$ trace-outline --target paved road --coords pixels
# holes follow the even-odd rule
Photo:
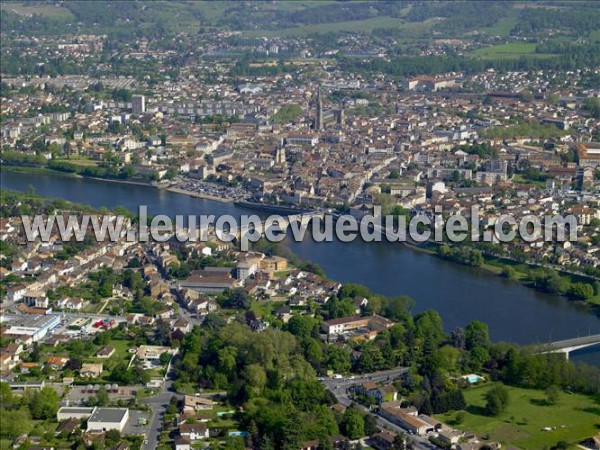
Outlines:
[[[352,377],[336,379],[337,378],[327,378],[321,379],[321,382],[327,386],[330,390],[339,389],[367,381],[372,381],[379,382],[390,381],[404,374],[408,371],[408,368],[397,368],[393,369],[365,374]],[[339,388],[335,387],[339,385]]]
[[[336,397],[340,403],[347,407],[354,402],[349,398],[347,390],[350,386],[362,383],[366,381],[374,381],[378,382],[391,381],[407,372],[408,368],[398,368],[394,369],[366,374],[350,378],[334,379],[336,378],[325,378],[320,380]],[[378,426],[383,429],[388,429],[397,433],[406,433],[407,431],[399,426],[372,412],[360,404],[354,403],[364,411],[373,415],[376,417]],[[417,436],[409,436],[408,439],[412,444],[415,449],[424,450],[431,450],[438,448],[430,443],[425,437]]]
[[[173,380],[171,379],[172,373],[168,373],[169,378],[164,382],[160,392],[154,396],[143,399],[143,402],[149,406],[152,412],[152,417],[150,425],[146,434],[144,443],[141,447],[141,450],[153,450],[158,447],[159,437],[162,430],[163,419],[166,409],[174,395],[172,387]]]

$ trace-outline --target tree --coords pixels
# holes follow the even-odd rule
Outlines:
[[[250,300],[246,291],[242,288],[234,288],[229,294],[225,302],[225,305],[230,308],[245,309],[249,308],[250,304]]]
[[[486,395],[486,406],[485,404],[486,412],[491,416],[496,416],[500,414],[503,410],[502,403],[498,396],[490,392]]]
[[[4,382],[0,382],[0,405],[5,409],[9,410],[14,408],[18,406],[18,402],[13,395],[9,384]]]
[[[465,329],[465,333],[466,345],[467,350],[471,350],[476,347],[481,347],[485,348],[489,346],[489,333],[487,325],[479,321],[473,321],[469,323]]]
[[[489,415],[496,416],[500,414],[504,410],[508,404],[509,400],[509,396],[508,391],[505,387],[501,385],[497,385],[492,388],[485,394],[486,402],[486,410]]]
[[[585,300],[591,298],[594,294],[594,287],[590,284],[581,282],[577,282],[570,285],[569,291],[569,295],[577,299]]]
[[[502,270],[501,274],[502,274],[503,277],[510,279],[515,279],[518,277],[518,273],[513,267],[509,266],[505,266]]]
[[[97,402],[98,406],[104,406],[108,405],[110,400],[106,389],[104,386],[100,386],[96,395],[97,399]]]
[[[249,396],[260,395],[265,386],[267,381],[267,377],[266,373],[264,369],[261,365],[257,364],[248,365],[243,373],[243,376],[247,383],[245,387],[246,391]]]
[[[32,418],[39,420],[44,420],[54,418],[59,407],[59,397],[55,390],[49,387],[45,387],[40,390],[32,393],[29,399],[29,407]]]
[[[309,316],[294,315],[289,321],[287,325],[287,331],[288,331],[298,337],[303,338],[307,338],[311,336],[313,330],[317,323],[317,322],[313,317]]]
[[[371,414],[366,414],[364,417],[364,431],[365,435],[370,436],[371,436],[377,433],[378,431],[377,419]]]
[[[351,366],[350,357],[349,353],[342,347],[331,345],[327,347],[326,356],[326,362],[327,368],[331,370],[335,373],[345,373],[349,371]]]
[[[114,429],[112,430],[108,430],[105,435],[106,442],[105,442],[107,446],[111,447],[119,443],[121,439],[121,435],[119,431]]]
[[[28,432],[31,426],[31,422],[28,417],[26,411],[22,409],[11,410],[9,414],[5,409],[1,409],[0,412],[1,419],[0,436],[10,439],[14,439],[23,434]]]
[[[407,448],[406,445],[406,441],[404,435],[400,434],[396,434],[393,441],[391,449],[396,450],[404,450]]]
[[[432,345],[437,346],[445,337],[445,333],[443,327],[442,320],[438,312],[431,310],[427,310],[415,316],[415,323],[417,330],[417,334],[419,337],[431,339]]]
[[[169,352],[165,352],[161,354],[159,358],[160,363],[165,366],[170,362],[171,358],[171,354]]]
[[[358,409],[354,407],[349,407],[351,408],[347,408],[344,414],[341,426],[343,432],[349,439],[354,440],[361,438],[365,435],[364,422],[362,415]]]
[[[560,389],[555,385],[550,385],[545,391],[546,399],[547,403],[551,405],[554,405],[558,403],[560,396]]]
[[[595,97],[590,97],[585,100],[583,105],[584,109],[588,111],[591,115],[592,117],[596,118],[600,118],[600,99],[599,99]]]

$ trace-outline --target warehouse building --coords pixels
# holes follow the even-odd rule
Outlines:
[[[121,433],[129,418],[129,412],[128,408],[95,408],[87,422],[87,431],[98,431],[117,430]]]

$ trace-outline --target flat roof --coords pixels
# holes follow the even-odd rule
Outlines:
[[[88,420],[88,423],[100,422],[105,423],[107,422],[112,423],[120,423],[128,412],[128,408],[96,408],[95,410]]]
[[[86,414],[91,414],[95,408],[91,407],[88,408],[84,407],[62,407],[58,410],[57,414],[65,413]]]

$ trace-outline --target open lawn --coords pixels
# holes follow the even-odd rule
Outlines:
[[[115,354],[112,358],[119,361],[129,361],[132,355],[127,351],[134,346],[134,342],[132,340],[118,339],[113,339],[107,344],[115,348]]]
[[[256,313],[257,316],[263,318],[267,318],[273,315],[279,308],[285,304],[285,302],[273,301],[257,301],[251,304],[251,310]]]
[[[67,158],[57,159],[55,160],[58,162],[62,162],[69,163],[74,165],[87,167],[94,166],[92,167],[98,166],[99,161],[92,160],[83,158],[72,157],[68,159]]]
[[[551,57],[554,55],[536,54],[535,51],[537,44],[533,43],[509,43],[507,44],[502,44],[481,48],[474,51],[471,54],[478,57],[486,59],[517,59],[523,56],[542,57]]]
[[[509,404],[506,410],[497,417],[490,417],[485,414],[485,393],[495,384],[488,384],[464,390],[464,395],[468,406],[464,420],[460,425],[452,423],[456,413],[450,413],[438,416],[439,419],[460,429],[474,432],[480,436],[488,435],[490,439],[499,441],[506,445],[513,445],[525,450],[540,450],[546,446],[550,448],[561,440],[574,444],[598,432],[600,425],[600,403],[589,397],[577,394],[561,393],[557,405],[547,405],[543,391],[538,390],[507,387],[509,394]],[[542,431],[549,426],[553,431]]]

